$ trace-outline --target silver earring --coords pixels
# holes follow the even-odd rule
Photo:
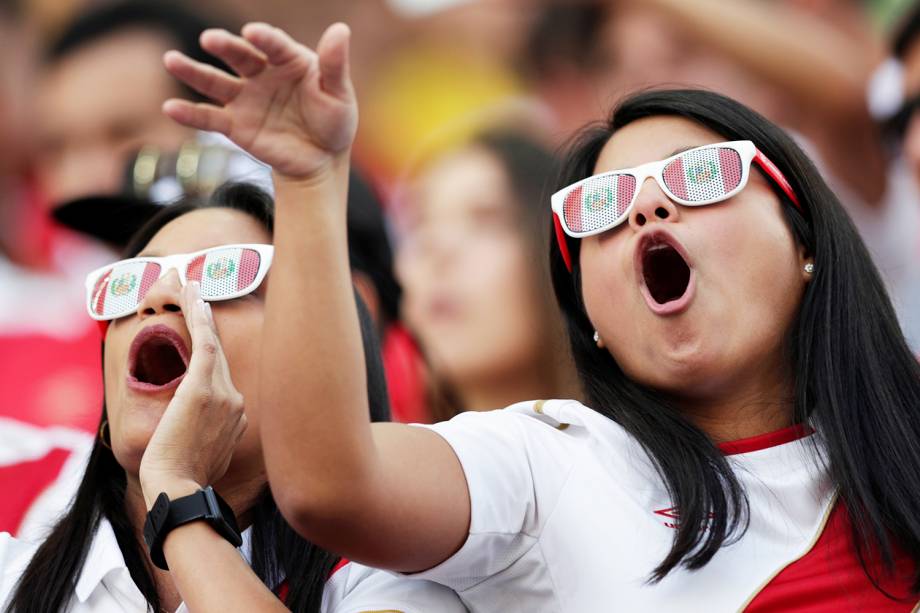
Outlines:
[[[595,330],[593,337],[593,339],[595,343],[599,343],[600,339],[599,333],[596,331]]]
[[[814,264],[809,262],[804,265],[804,270],[806,274],[813,274],[815,268]]]

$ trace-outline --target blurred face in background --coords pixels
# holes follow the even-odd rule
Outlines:
[[[191,132],[166,118],[160,111],[162,103],[168,98],[182,95],[180,88],[162,67],[162,54],[175,45],[165,35],[134,28],[113,33],[79,47],[49,65],[40,83],[38,100],[40,157],[39,162],[39,177],[53,205],[83,196],[120,193],[128,165],[142,145],[149,145],[175,150],[191,136]]]
[[[414,183],[406,238],[397,255],[397,272],[404,289],[403,314],[438,375],[445,377],[462,392],[463,385],[518,376],[523,370],[533,372],[549,334],[539,305],[546,299],[540,293],[534,268],[539,266],[524,235],[525,226],[509,180],[500,160],[486,149],[471,147],[446,155],[429,165]]]

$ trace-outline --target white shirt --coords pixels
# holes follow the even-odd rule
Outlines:
[[[670,549],[674,534],[672,505],[664,485],[643,449],[619,425],[573,400],[520,403],[501,411],[462,414],[448,422],[428,426],[447,440],[460,459],[472,497],[469,538],[458,552],[435,568],[412,576],[433,580],[455,589],[470,611],[610,613],[620,611],[717,612],[738,610],[782,567],[807,552],[822,527],[834,496],[831,486],[811,454],[812,437],[728,457],[750,501],[750,526],[739,542],[723,547],[705,567],[692,573],[678,568],[656,585],[646,581]]]
[[[408,613],[427,613],[431,612],[462,613],[465,609],[455,595],[445,588],[427,581],[409,580],[353,563],[348,563],[332,575],[325,585],[321,608],[323,613],[356,613],[390,611]],[[146,613],[147,603],[135,585],[126,566],[111,525],[103,518],[93,540],[82,571],[75,585],[74,594],[68,613]],[[7,602],[19,578],[37,549],[37,545],[17,540],[3,532],[0,536],[0,605]],[[248,550],[249,529],[244,534],[243,554]],[[187,607],[182,603],[175,613],[188,613]]]

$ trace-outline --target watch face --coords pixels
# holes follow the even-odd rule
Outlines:
[[[240,547],[242,543],[242,539],[231,507],[209,486],[203,490],[207,501],[208,505],[212,510],[211,525],[227,540],[236,547]]]

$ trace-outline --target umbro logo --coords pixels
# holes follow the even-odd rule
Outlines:
[[[673,521],[664,521],[662,524],[669,528],[677,529],[678,527],[677,523],[679,519],[679,514],[676,507],[666,508],[667,509],[654,510],[654,513]]]
[[[669,508],[661,509],[653,511],[654,513],[667,519],[669,521],[663,521],[663,525],[669,528],[677,529],[680,517],[678,509],[674,506]],[[713,512],[708,514],[709,520],[714,517]]]

